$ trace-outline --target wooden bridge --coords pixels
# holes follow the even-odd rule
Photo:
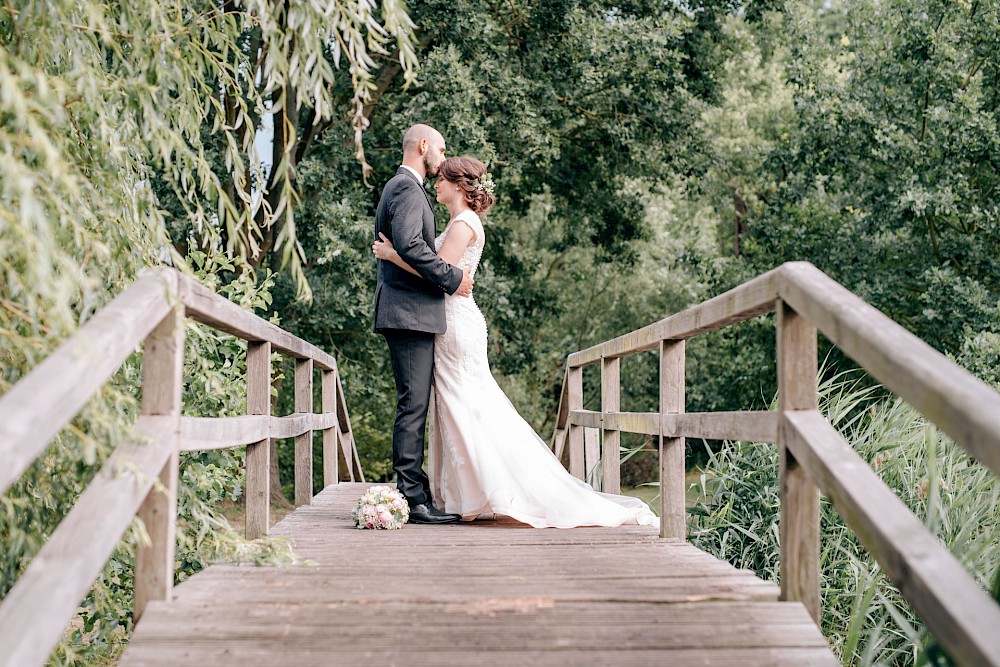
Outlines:
[[[1000,474],[1000,395],[806,263],[790,263],[706,302],[604,344],[570,354],[552,447],[578,477],[602,462],[604,491],[618,492],[620,432],[645,433],[660,442],[661,530],[639,527],[534,530],[503,518],[453,526],[407,526],[401,531],[356,531],[348,515],[364,484],[335,361],[326,352],[245,311],[171,269],[148,272],[89,321],[81,330],[0,399],[0,493],[4,493],[144,340],[142,412],[133,443],[120,445],[0,605],[0,665],[42,665],[134,515],[143,519],[151,541],[137,552],[135,571],[135,631],[122,665],[245,664],[518,664],[835,665],[836,661],[814,622],[819,616],[819,494],[824,492],[953,658],[961,665],[1000,665],[1000,608],[858,456],[816,408],[816,339],[818,330],[990,469]],[[777,442],[781,459],[781,588],[711,557],[686,543],[683,478],[685,437]],[[178,452],[247,446],[246,535],[284,535],[312,565],[286,568],[214,566],[173,587]],[[779,407],[775,412],[684,413],[684,340],[773,310],[777,312]],[[197,418],[181,416],[184,317],[247,340],[247,413],[243,418]],[[623,356],[658,348],[661,368],[660,410],[653,413],[620,413],[619,361]],[[295,437],[295,513],[271,527],[268,495],[269,441]],[[296,358],[294,415],[270,416],[270,353]],[[601,411],[583,410],[582,368],[601,365]],[[322,431],[324,490],[313,496],[312,436]],[[313,379],[319,370],[322,408],[314,412]]]

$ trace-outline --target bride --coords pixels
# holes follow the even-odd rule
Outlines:
[[[619,526],[625,524],[657,525],[659,520],[642,501],[630,497],[600,493],[567,472],[539,436],[518,413],[493,378],[487,360],[487,324],[473,298],[446,296],[447,332],[434,336],[434,424],[429,443],[429,474],[435,499],[446,513],[458,514],[468,521],[482,514],[506,515],[535,527]],[[435,186],[438,201],[447,207],[451,221],[435,241],[435,251],[448,262],[475,274],[485,245],[485,234],[480,217],[494,204],[493,183],[481,162],[469,156],[444,159]],[[372,247],[377,257],[416,274],[399,256],[388,239],[382,234]]]

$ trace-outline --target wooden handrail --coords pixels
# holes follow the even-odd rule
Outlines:
[[[683,444],[686,437],[778,443],[780,447],[781,561],[782,599],[801,601],[819,622],[819,491],[823,492],[950,654],[962,665],[1000,665],[1000,607],[858,456],[816,408],[816,335],[821,332],[900,398],[906,401],[996,474],[1000,474],[1000,394],[808,263],[793,261],[703,303],[632,332],[569,355],[551,448],[578,478],[592,465],[583,444],[583,430],[660,435],[661,536],[684,539]],[[684,339],[737,323],[771,311],[777,311],[779,406],[778,411],[685,414],[683,402],[684,372]],[[658,347],[661,360],[661,404],[659,413],[623,413],[616,410],[584,411],[581,368]]]
[[[296,502],[303,505],[312,499],[312,431],[323,432],[324,485],[335,484],[340,477],[364,482],[335,358],[327,353],[247,311],[171,268],[148,270],[86,323],[82,328],[0,398],[0,493],[5,492],[121,366],[138,345],[144,342],[142,415],[133,427],[135,440],[118,446],[0,605],[0,664],[42,665],[134,516],[144,520],[151,544],[138,547],[135,568],[135,620],[150,600],[169,600],[172,594],[178,452],[247,446],[247,529],[250,539],[269,530],[269,440],[296,438]],[[227,418],[181,417],[180,411],[184,316],[248,341],[248,416]],[[295,414],[282,417],[270,416],[271,350],[296,359]],[[321,371],[322,409],[313,412],[312,377],[314,367]]]
[[[0,398],[0,459],[5,462],[0,468],[0,493],[4,493],[113,374],[172,308],[167,295],[176,291],[176,271],[149,271],[96,314],[69,340],[44,360]]]
[[[141,417],[134,428],[139,440],[120,445],[94,478],[0,605],[0,665],[43,665],[63,631],[141,505],[149,495],[159,472],[170,455],[168,425],[164,420],[149,424]]]
[[[336,360],[324,351],[229,301],[187,276],[177,274],[179,298],[184,305],[186,317],[249,342],[269,342],[273,351],[295,359],[311,359],[322,370],[333,371],[337,369]]]
[[[781,266],[780,296],[785,302],[813,323],[830,340],[885,386],[939,427],[976,459],[1000,476],[1000,395],[989,386],[826,275],[810,263],[796,262]]]

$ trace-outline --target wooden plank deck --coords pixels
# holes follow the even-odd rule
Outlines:
[[[680,541],[659,539],[654,528],[640,527],[537,530],[506,520],[444,526],[406,525],[402,531],[359,531],[350,524],[350,509],[367,484],[342,484],[330,487],[271,529],[271,535],[292,537],[296,553],[315,562],[313,566],[277,569],[246,566],[213,566],[177,586],[173,603],[150,602],[119,665],[436,665],[758,665],[839,665],[801,603],[777,602],[778,588]]]

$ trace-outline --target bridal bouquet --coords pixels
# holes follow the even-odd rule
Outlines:
[[[352,516],[355,526],[359,529],[400,529],[409,517],[409,507],[405,498],[397,489],[382,485],[369,488],[361,497],[352,512]]]

